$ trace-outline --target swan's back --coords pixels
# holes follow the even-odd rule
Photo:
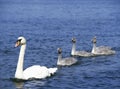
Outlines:
[[[26,80],[31,78],[40,79],[41,79],[51,76],[51,74],[54,74],[57,70],[57,68],[48,68],[44,66],[35,65],[33,66],[32,66],[24,70],[23,73],[24,79],[26,79]]]
[[[111,50],[111,47],[107,46],[100,46],[96,48],[101,49]]]
[[[101,47],[96,47],[96,51],[95,54],[102,55],[106,55],[115,54],[115,50],[114,52],[110,47],[104,46],[99,46]]]
[[[89,57],[94,56],[94,54],[89,52],[83,51],[76,51],[75,54],[77,56],[85,57]]]
[[[59,65],[66,66],[64,65],[69,66],[75,64],[77,61],[75,58],[71,57],[67,58],[64,58],[60,61],[58,65]]]

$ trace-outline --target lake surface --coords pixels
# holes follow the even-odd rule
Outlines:
[[[118,0],[0,0],[0,89],[120,89],[120,1]],[[82,50],[91,51],[92,47],[91,41],[92,37],[97,36],[98,43],[97,44],[98,46],[103,45],[112,47],[112,49],[116,51],[116,55],[104,56],[93,57],[87,58],[77,57],[79,62],[75,65],[67,67],[60,67],[55,75],[46,79],[38,80],[25,81],[17,82],[12,80],[14,77],[15,72],[20,48],[14,48],[15,42],[19,36],[24,36],[27,40],[27,47],[25,57],[24,65],[24,69],[30,66],[38,64],[38,65],[50,67],[56,67],[58,53],[57,55],[57,48],[60,47],[63,49],[63,57],[69,57],[71,52],[72,43],[71,42],[72,37],[76,37],[77,41],[77,50]]]

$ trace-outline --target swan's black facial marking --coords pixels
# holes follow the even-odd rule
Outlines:
[[[75,43],[76,43],[76,39],[74,38],[72,38],[72,42]]]
[[[19,39],[16,41],[21,43],[21,40],[23,39]]]
[[[21,40],[23,39],[19,39],[15,42],[18,43],[19,43],[20,46],[21,44]]]
[[[61,54],[62,53],[62,49],[60,48],[56,49],[58,50],[58,54]]]
[[[15,47],[17,47],[21,45],[21,40],[23,39],[18,39],[16,42]]]

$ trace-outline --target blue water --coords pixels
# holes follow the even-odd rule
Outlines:
[[[0,89],[59,89],[120,89],[120,1],[118,0],[0,0]],[[24,64],[24,69],[28,67],[36,64],[49,67],[56,67],[57,57],[58,56],[57,52],[57,48],[60,47],[63,49],[63,57],[67,57],[70,56],[71,49],[72,45],[71,40],[72,37],[76,37],[77,41],[77,50],[84,50],[91,51],[92,47],[91,40],[93,36],[97,36],[98,42],[97,46],[103,45],[107,45],[117,52],[115,55],[107,56],[103,56],[87,58],[78,57],[78,64],[68,67],[60,67],[56,74],[52,77],[40,80],[24,81],[14,81],[10,78],[14,78],[14,75],[18,59],[19,52],[20,48],[14,48],[15,42],[19,36],[24,36],[27,40],[27,47]]]

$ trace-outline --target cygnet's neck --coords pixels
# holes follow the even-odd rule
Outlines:
[[[95,53],[96,51],[96,43],[93,43],[92,53]]]
[[[26,46],[26,44],[25,44],[21,46],[20,52],[18,60],[17,68],[16,69],[15,78],[17,78],[22,79],[23,77],[23,68],[24,58]]]
[[[71,55],[75,55],[76,49],[76,43],[73,43],[72,48]]]
[[[62,59],[62,53],[58,53],[58,59],[57,64],[59,65]]]

